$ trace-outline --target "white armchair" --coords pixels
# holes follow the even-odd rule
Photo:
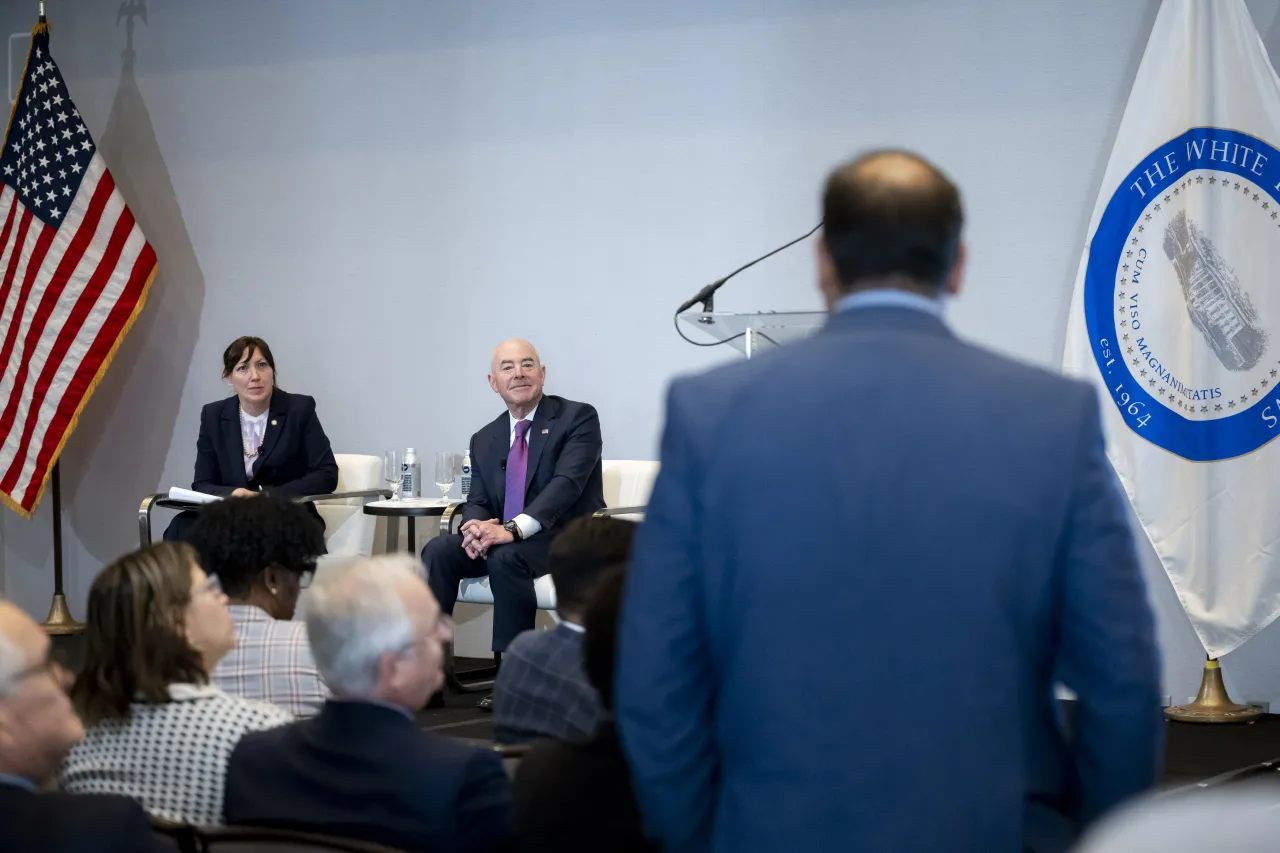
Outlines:
[[[321,558],[321,564],[352,557],[372,555],[377,518],[362,512],[366,498],[382,496],[382,458],[370,455],[334,454],[340,471],[334,497],[317,496],[313,503],[326,525],[325,537],[328,554]]]

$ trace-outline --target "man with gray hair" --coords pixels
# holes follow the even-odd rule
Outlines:
[[[226,776],[225,813],[226,823],[293,828],[379,843],[408,851],[484,851],[501,847],[509,840],[510,788],[498,754],[420,730],[413,717],[443,681],[443,645],[452,638],[451,624],[422,579],[422,565],[407,554],[359,559],[325,569],[311,586],[305,610],[308,637],[319,672],[334,694],[315,719],[245,736],[232,755]]]
[[[150,831],[146,815],[135,801],[119,796],[36,792],[53,779],[68,751],[83,738],[84,730],[66,695],[66,675],[50,657],[50,640],[33,620],[11,603],[0,600],[0,828],[0,848],[17,853],[86,853],[160,850],[159,843]]]

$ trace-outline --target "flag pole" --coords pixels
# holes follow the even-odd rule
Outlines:
[[[53,519],[54,591],[48,616],[41,626],[49,635],[68,635],[78,633],[85,629],[85,625],[73,618],[67,604],[63,587],[62,530],[60,480],[60,462],[56,462],[51,473]]]
[[[45,0],[38,0],[39,23],[47,23],[45,13]]]
[[[1216,658],[1207,657],[1200,688],[1196,699],[1190,704],[1166,708],[1165,713],[1168,718],[1176,721],[1190,723],[1243,723],[1252,722],[1262,716],[1263,712],[1259,706],[1235,703],[1231,700],[1225,687],[1219,662]]]

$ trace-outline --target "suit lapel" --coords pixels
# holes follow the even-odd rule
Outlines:
[[[288,409],[288,395],[279,389],[275,389],[272,395],[269,414],[264,429],[264,437],[262,450],[255,462],[253,467],[254,477],[258,475],[264,462],[268,458],[275,447],[284,428],[285,419]]]
[[[222,458],[231,460],[230,485],[244,487],[248,485],[244,464],[245,459],[239,414],[238,398],[232,397],[224,402],[222,413],[223,428],[221,437],[222,443]]]
[[[528,434],[529,452],[526,472],[525,493],[527,502],[528,496],[528,490],[531,484],[543,450],[550,438],[549,432],[558,414],[558,406],[553,398],[544,396],[539,405]]]

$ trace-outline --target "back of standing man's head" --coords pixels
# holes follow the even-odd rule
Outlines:
[[[936,166],[919,156],[904,150],[872,151],[836,169],[827,179],[823,196],[823,239],[819,250],[822,288],[829,303],[850,292],[871,287],[893,287],[917,291],[931,296],[958,290],[963,254],[962,240],[963,212],[959,190]]]
[[[628,562],[636,527],[635,523],[616,518],[587,516],[572,520],[551,544],[549,557],[550,571],[556,592],[557,609],[561,617],[578,623],[596,585],[605,570]]]

